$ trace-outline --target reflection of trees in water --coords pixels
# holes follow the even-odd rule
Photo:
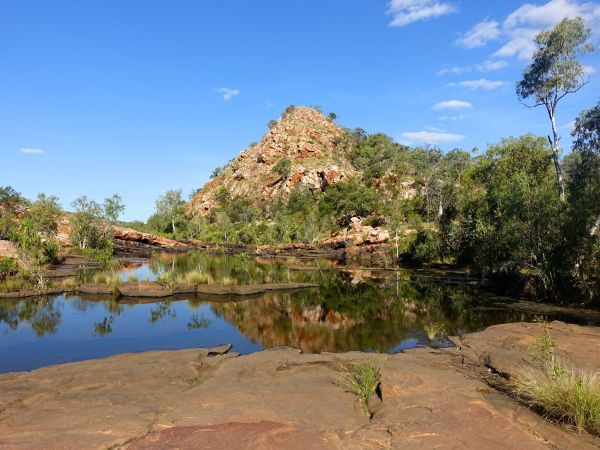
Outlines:
[[[104,318],[102,322],[94,322],[94,334],[98,336],[104,336],[108,334],[112,333],[112,323],[114,322],[114,318],[111,314],[110,316]]]
[[[208,319],[202,314],[199,315],[195,314],[190,317],[190,318],[187,324],[187,328],[190,330],[197,329],[203,329],[207,328],[211,325],[212,321]]]
[[[450,334],[457,334],[482,328],[488,325],[506,321],[507,311],[499,315],[473,310],[477,295],[468,288],[431,282],[427,284],[409,275],[403,280],[385,279],[375,280],[369,279],[357,284],[352,284],[352,274],[338,274],[334,277],[323,275],[321,288],[285,294],[279,293],[267,294],[260,298],[233,303],[216,303],[211,306],[215,314],[231,322],[250,338],[261,343],[266,347],[286,345],[313,352],[363,350],[388,351],[404,339],[417,338],[424,345],[429,342],[423,329],[425,324],[438,323]]]
[[[157,306],[150,311],[151,316],[150,321],[151,323],[155,323],[160,320],[166,317],[169,318],[176,318],[176,313],[171,308],[171,301],[164,301],[157,303]]]
[[[40,297],[38,298],[29,298],[15,302],[0,302],[0,322],[6,323],[11,329],[16,330],[24,322],[28,323],[31,328],[39,338],[47,333],[55,333],[61,321],[61,311],[62,303],[55,300],[51,300],[46,297]]]
[[[150,268],[154,274],[173,272],[175,276],[183,275],[189,272],[196,271],[207,274],[210,282],[219,284],[224,280],[233,280],[239,284],[254,284],[263,283],[297,281],[287,266],[280,261],[261,262],[243,253],[234,255],[211,255],[201,252],[191,252],[190,254],[176,255],[165,255],[157,254],[152,257],[149,264]]]

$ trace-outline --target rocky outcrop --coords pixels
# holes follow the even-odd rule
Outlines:
[[[195,196],[188,206],[192,212],[207,215],[217,204],[216,195],[223,185],[231,195],[243,195],[257,205],[277,196],[286,197],[295,186],[304,186],[312,190],[323,190],[336,183],[347,179],[355,175],[355,171],[346,156],[337,154],[335,142],[343,133],[342,129],[315,109],[303,107],[289,107],[280,119],[264,136],[261,141],[246,149],[236,158],[215,178],[207,183]],[[275,164],[285,158],[291,161],[289,176],[282,176],[273,172]]]
[[[38,369],[32,372],[0,375],[0,448],[78,449],[120,447],[136,449],[159,448],[344,448],[348,449],[413,448],[593,449],[600,444],[598,439],[574,433],[552,424],[507,396],[491,388],[485,380],[491,376],[480,363],[458,348],[440,350],[418,349],[394,355],[372,353],[304,354],[289,348],[279,348],[239,357],[223,348],[129,354]],[[355,397],[344,384],[338,368],[342,365],[367,361],[381,368],[380,398],[373,397],[369,403],[373,414],[370,419],[357,407]],[[553,323],[553,337],[571,360],[578,360],[579,347],[567,344],[571,332],[587,334],[593,343],[600,339],[600,330],[596,328],[568,328]],[[489,347],[501,348],[511,333],[525,327],[519,323],[492,330],[486,337]]]
[[[535,353],[532,349],[535,339],[542,331],[542,324],[532,323],[517,323],[513,324],[504,324],[492,326],[481,332],[469,334],[461,338],[453,338],[455,344],[478,361],[500,373],[511,376],[532,365]],[[569,365],[584,369],[593,370],[600,368],[600,328],[592,327],[583,327],[558,321],[554,321],[548,324],[548,329],[551,336],[556,339],[557,346],[554,353]]]
[[[343,229],[320,241],[321,245],[337,248],[355,245],[374,245],[387,243],[390,239],[390,235],[389,231],[383,228],[364,225],[362,219],[357,217],[352,217],[350,227]]]

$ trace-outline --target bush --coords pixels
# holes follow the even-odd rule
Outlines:
[[[377,210],[379,206],[377,194],[363,184],[357,181],[347,181],[338,183],[328,188],[323,196],[319,205],[319,209],[323,215],[331,217],[338,225],[344,226],[348,224],[350,219],[355,216],[362,217],[366,217]]]
[[[16,275],[19,271],[18,262],[13,258],[4,257],[0,257],[0,282],[10,276]]]
[[[411,260],[422,263],[439,261],[440,257],[440,247],[441,243],[437,233],[431,230],[420,230],[417,234],[414,240],[410,242],[406,256]]]
[[[287,179],[290,174],[292,163],[292,161],[288,158],[283,158],[280,160],[273,166],[272,171],[279,176],[284,179]]]

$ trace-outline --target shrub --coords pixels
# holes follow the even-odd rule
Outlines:
[[[358,365],[348,366],[341,366],[340,371],[344,381],[349,390],[357,396],[357,401],[366,415],[371,416],[368,404],[368,400],[371,395],[375,393],[380,383],[381,377],[380,369],[369,363],[363,363]]]
[[[13,258],[4,257],[0,257],[0,282],[10,276],[16,275],[18,273],[19,269],[17,261]]]
[[[282,158],[273,166],[272,171],[276,174],[280,176],[281,178],[286,179],[290,174],[292,163],[292,161],[288,158]]]
[[[440,257],[440,241],[438,235],[434,231],[428,230],[420,230],[413,241],[409,245],[407,255],[411,260],[422,263],[427,262],[432,262],[437,261]]]

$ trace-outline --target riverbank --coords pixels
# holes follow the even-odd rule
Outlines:
[[[243,356],[230,352],[228,346],[212,349],[144,352],[48,367],[29,372],[0,375],[0,448],[286,448],[432,448],[440,445],[450,448],[598,448],[600,440],[551,424],[514,399],[492,388],[505,380],[495,372],[512,375],[531,361],[530,346],[539,330],[538,324],[517,323],[493,326],[484,331],[454,339],[458,347],[439,350],[421,348],[394,355],[355,352],[339,354],[304,354],[289,348],[278,348]],[[556,353],[581,367],[596,368],[600,366],[600,329],[552,322],[549,328],[557,344]],[[381,368],[381,399],[372,397],[369,405],[374,414],[370,419],[358,408],[354,396],[344,385],[339,370],[341,364],[365,361]]]

